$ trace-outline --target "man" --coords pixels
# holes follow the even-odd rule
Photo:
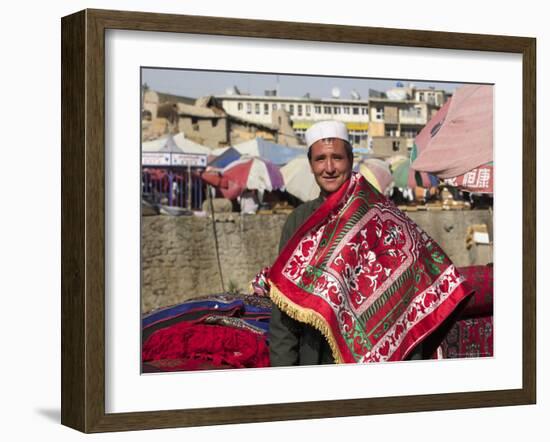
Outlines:
[[[316,124],[306,132],[306,141],[308,145],[308,157],[315,179],[321,190],[320,196],[316,199],[302,204],[290,214],[283,228],[279,246],[279,252],[303,223],[322,203],[327,196],[340,188],[350,177],[353,164],[353,155],[352,148],[348,141],[347,129],[343,123],[329,121]],[[318,330],[307,324],[301,323],[291,318],[277,307],[273,305],[269,332],[270,338],[270,358],[272,366],[311,365],[334,363],[331,350],[326,340]]]
[[[353,155],[345,125],[334,120],[314,124],[306,133],[310,166],[321,193],[318,199],[299,206],[289,217],[283,228],[279,255],[269,272],[268,283],[273,306],[269,332],[271,366],[312,365],[339,362],[370,362],[421,357],[420,342],[443,322],[470,292],[464,281],[440,248],[415,224],[369,184],[362,176],[352,173]]]

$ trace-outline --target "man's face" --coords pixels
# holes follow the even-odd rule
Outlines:
[[[352,168],[352,163],[349,158],[346,149],[344,141],[338,138],[320,139],[311,146],[311,156],[310,165],[316,181],[325,196],[338,190],[342,185],[350,176]]]

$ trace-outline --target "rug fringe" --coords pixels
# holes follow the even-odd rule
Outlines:
[[[292,318],[298,321],[312,326],[322,333],[329,344],[334,359],[336,363],[344,363],[344,361],[330,328],[322,316],[313,310],[305,309],[295,304],[291,301],[278,289],[274,283],[270,280],[270,291],[269,295],[272,301],[283,311]]]

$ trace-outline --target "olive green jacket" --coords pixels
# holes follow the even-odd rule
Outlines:
[[[331,350],[326,340],[319,331],[309,325],[293,320],[273,303],[269,330],[270,366],[313,365],[334,363]],[[280,251],[306,219],[322,204],[324,200],[320,197],[314,200],[302,204],[291,213],[286,221],[282,231],[279,247]]]

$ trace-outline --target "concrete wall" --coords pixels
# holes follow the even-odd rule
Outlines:
[[[218,268],[212,222],[212,218],[188,217],[174,217],[159,215],[142,218],[142,310],[146,312],[156,308],[181,302],[188,298],[222,292],[220,273]],[[264,266],[269,265],[277,254],[279,238],[286,215],[242,215],[235,213],[216,215],[216,226],[221,266],[225,289],[236,288],[245,290],[253,277]]]
[[[222,289],[216,254],[212,220],[208,217],[174,217],[160,215],[142,217],[142,311],[147,312],[164,306],[176,304],[196,296],[220,293]],[[216,225],[221,266],[225,289],[235,288],[246,290],[250,281],[263,267],[271,264],[277,255],[279,236],[287,215],[253,215],[243,216],[235,213],[217,214]],[[492,239],[492,217],[488,211],[444,211],[440,212],[408,212],[409,216],[427,231],[444,249],[458,266],[486,263],[492,261],[492,246],[475,246],[468,251],[465,245],[466,231],[469,225],[483,223],[487,224]]]
[[[468,249],[466,245],[467,230],[469,226],[476,224],[486,224],[488,228],[490,241],[493,241],[493,225],[492,212],[485,210],[459,210],[455,211],[429,211],[407,212],[408,216],[425,230],[432,238],[436,240],[457,266],[465,266],[479,264],[483,265],[493,261],[492,245],[475,245]]]
[[[144,93],[143,98],[143,109],[150,112],[153,119],[157,117],[157,113],[159,102],[159,96],[155,91],[149,90]]]
[[[407,138],[401,137],[396,137],[385,136],[381,137],[372,137],[373,143],[372,145],[374,153],[378,156],[384,157],[388,157],[399,154],[404,155],[408,155],[408,147]],[[393,142],[399,142],[399,149],[394,151],[393,147]]]
[[[383,121],[379,122],[371,120],[369,124],[369,135],[372,137],[381,137],[385,136],[385,126]]]
[[[193,117],[185,115],[184,116],[180,115],[178,122],[178,131],[185,133],[188,138],[192,139],[201,144],[214,148],[227,145],[228,141],[227,120],[226,118],[221,118],[217,119],[213,118],[205,118],[195,117],[195,124]]]
[[[393,105],[384,105],[384,120],[385,124],[398,124],[399,122],[399,118],[398,107]]]
[[[247,125],[236,123],[238,122],[231,122],[230,139],[230,144],[233,145],[248,141],[257,137],[263,138],[263,139],[274,142],[275,140],[275,133],[260,129],[253,125]]]

